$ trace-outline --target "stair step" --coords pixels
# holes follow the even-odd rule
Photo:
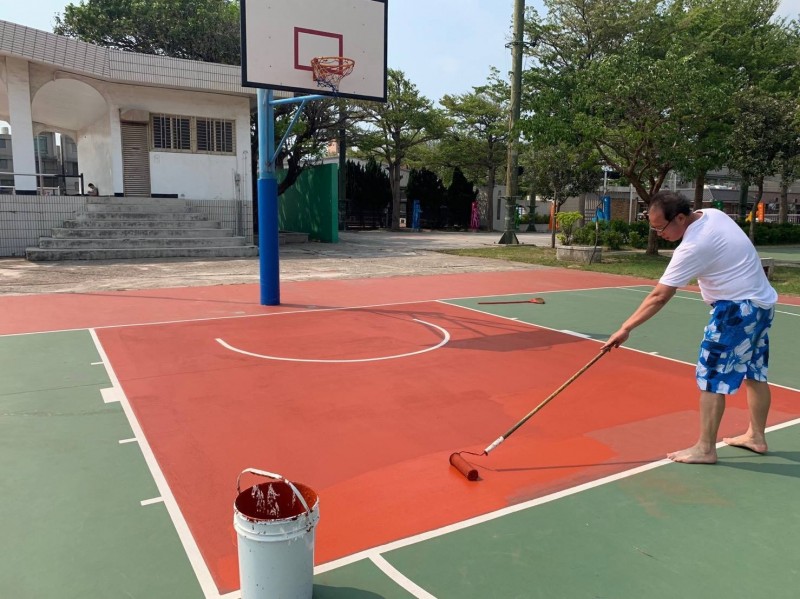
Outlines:
[[[86,207],[87,213],[91,214],[106,213],[130,213],[134,212],[143,213],[171,213],[175,214],[184,213],[199,213],[198,209],[185,206],[177,206],[173,204],[129,204],[131,203],[121,204],[113,203],[107,204],[87,203]]]
[[[123,228],[115,227],[93,228],[61,228],[52,228],[52,237],[59,239],[78,239],[82,238],[107,239],[148,238],[211,237],[229,237],[234,235],[232,229],[190,227],[178,228]]]
[[[221,227],[221,223],[217,221],[197,220],[158,220],[136,219],[128,219],[124,220],[84,220],[80,221],[74,220],[68,220],[63,223],[64,228],[70,228],[93,229],[97,228],[116,229],[141,229],[160,228],[164,229],[177,228],[202,229],[209,228],[217,228]]]
[[[86,210],[62,225],[51,229],[51,236],[39,238],[39,247],[26,248],[26,259],[33,261],[144,259],[157,258],[228,258],[253,257],[258,255],[258,247],[247,244],[246,238],[234,235],[230,228],[222,228],[221,222],[208,220],[206,214],[197,210],[184,200],[170,199],[97,197],[87,201]]]
[[[75,220],[79,222],[130,220],[165,220],[188,221],[203,221],[208,220],[204,213],[196,212],[181,211],[147,212],[139,209],[139,210],[127,212],[87,212],[78,214]]]
[[[173,198],[134,197],[130,196],[122,197],[104,196],[98,197],[86,197],[86,205],[114,206],[121,205],[148,206],[153,205],[167,205],[175,207],[176,210],[181,210],[190,206],[189,202],[185,199]]]
[[[258,255],[258,248],[254,246],[241,246],[237,247],[166,248],[112,249],[94,249],[90,250],[72,249],[45,249],[37,247],[26,248],[26,258],[30,261],[90,260],[146,259],[151,258],[221,258],[254,257]]]
[[[246,245],[245,237],[204,238],[128,238],[118,239],[62,238],[42,237],[39,241],[39,247],[45,249],[126,249],[149,248],[186,248],[209,247],[240,247]]]

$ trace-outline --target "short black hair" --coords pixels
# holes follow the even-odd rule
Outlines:
[[[664,217],[667,221],[671,221],[679,214],[689,215],[692,211],[691,205],[688,199],[681,195],[672,191],[667,190],[658,192],[651,197],[649,204],[649,209],[656,207],[661,209]]]

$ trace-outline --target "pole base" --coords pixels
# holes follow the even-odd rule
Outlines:
[[[502,236],[498,243],[498,244],[511,245],[518,245],[519,243],[518,239],[516,235],[513,231],[505,231]]]

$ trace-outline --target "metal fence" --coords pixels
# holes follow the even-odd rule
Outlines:
[[[51,195],[0,195],[0,257],[24,257],[26,247],[38,246],[39,238],[51,236],[51,228],[62,226],[65,221],[72,220],[82,213],[86,212],[86,201],[92,199],[85,196]],[[253,207],[251,201],[221,200],[187,200],[187,204],[205,215],[211,221],[217,221],[221,223],[222,228],[231,228],[236,236],[244,236],[247,244],[253,244]]]

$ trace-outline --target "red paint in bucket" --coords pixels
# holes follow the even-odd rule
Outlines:
[[[285,481],[274,481],[259,484],[241,491],[237,497],[234,504],[236,509],[241,515],[250,520],[256,521],[290,519],[295,519],[307,511],[297,497],[291,487]],[[309,509],[313,509],[319,500],[315,491],[302,483],[293,483],[307,504]]]

